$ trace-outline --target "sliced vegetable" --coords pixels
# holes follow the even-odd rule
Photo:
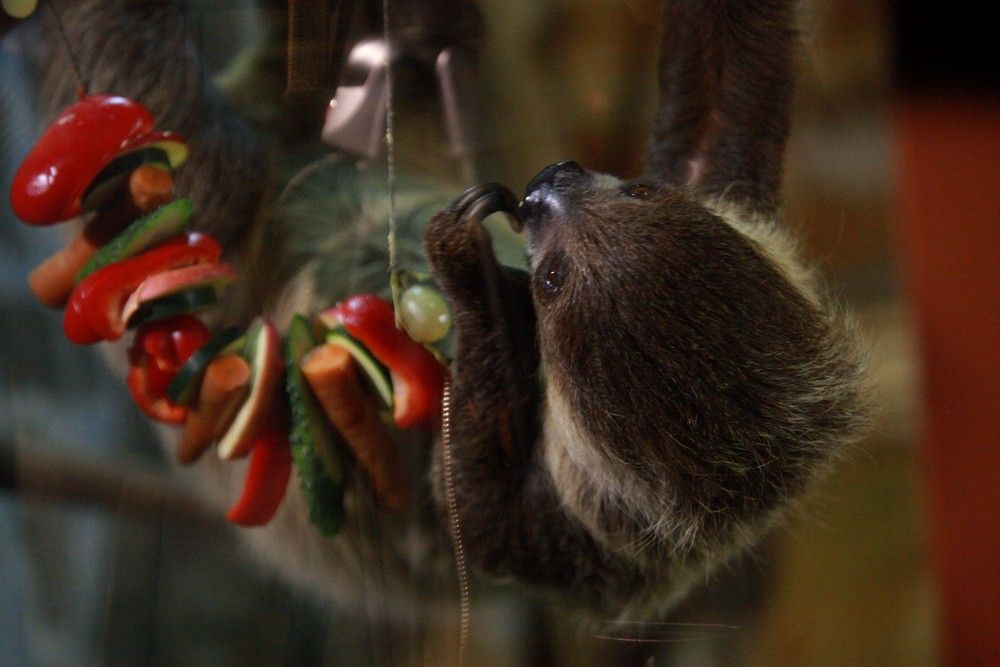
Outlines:
[[[78,282],[100,268],[136,255],[160,242],[178,235],[184,230],[192,210],[191,200],[179,199],[157,209],[148,215],[137,220],[129,226],[120,234],[104,246],[86,263],[77,276]]]
[[[151,164],[138,167],[130,175],[128,181],[128,190],[131,201],[142,211],[151,211],[170,202],[174,199],[174,182],[170,170],[157,164]]]
[[[269,522],[276,513],[285,495],[291,471],[291,457],[287,435],[287,420],[274,414],[265,427],[252,444],[252,452],[249,466],[241,497],[227,512],[227,520],[245,526],[261,526]]]
[[[354,453],[358,461],[370,476],[376,494],[389,506],[398,509],[404,506],[409,495],[402,465],[395,446],[368,395],[359,381],[352,355],[343,347],[328,343],[315,348],[304,356],[300,362],[301,372],[324,413]]]
[[[401,428],[421,427],[433,428],[440,420],[440,402],[446,371],[445,367],[425,348],[396,327],[391,304],[377,295],[362,294],[351,297],[319,315],[322,322],[332,329],[340,322],[352,337],[357,339],[384,365],[390,370],[393,390],[393,414],[396,424]]]
[[[166,152],[158,148],[146,147],[123,153],[106,165],[94,178],[84,192],[81,198],[81,205],[84,210],[95,210],[103,205],[119,192],[129,179],[132,172],[143,166],[159,165],[169,176],[170,162]]]
[[[208,309],[218,303],[218,292],[214,286],[203,286],[186,290],[142,303],[127,320],[127,328],[135,328],[141,325],[179,315],[196,313]]]
[[[63,319],[64,331],[71,341],[81,344],[87,344],[103,340],[117,340],[125,330],[125,322],[122,316],[122,306],[132,292],[149,277],[174,268],[217,261],[221,253],[219,244],[206,235],[192,232],[184,236],[171,239],[134,257],[104,267],[96,271],[76,285],[68,301]]]
[[[272,324],[268,321],[258,318],[251,325],[246,334],[246,345],[242,354],[250,363],[253,372],[249,395],[238,411],[226,433],[220,437],[218,444],[218,455],[225,460],[239,457],[248,453],[257,435],[262,429],[275,396],[279,389],[279,383],[283,370],[283,362],[280,351],[280,339]]]
[[[210,363],[218,356],[228,354],[241,353],[245,348],[245,337],[242,329],[234,326],[223,330],[213,337],[188,359],[169,386],[167,392],[170,399],[180,405],[191,405],[199,395],[202,377]]]
[[[189,316],[182,316],[150,324],[140,328],[129,351],[129,369],[127,382],[134,401],[145,413],[154,419],[170,423],[183,423],[187,409],[171,402],[167,396],[167,388],[180,369],[193,354],[211,338],[210,332],[199,319]]]
[[[392,388],[389,371],[358,341],[350,336],[341,328],[329,333],[326,338],[327,343],[342,348],[352,356],[385,406],[390,409],[393,407]]]
[[[291,427],[290,440],[294,464],[299,478],[300,488],[310,512],[310,520],[324,535],[333,536],[341,529],[344,516],[343,499],[345,483],[344,466],[339,454],[340,436],[332,430],[320,411],[300,369],[300,360],[316,346],[309,321],[297,314],[291,321],[284,347],[286,370],[286,387],[291,413]]]
[[[62,306],[69,297],[73,289],[77,273],[97,252],[98,247],[85,232],[81,232],[64,247],[39,264],[31,273],[28,278],[29,287],[38,300],[45,305],[54,308]]]
[[[234,354],[224,354],[213,359],[206,368],[198,397],[197,405],[189,410],[177,449],[177,457],[180,463],[190,463],[197,459],[228,427],[248,392],[251,375],[250,365],[241,356]]]
[[[201,263],[179,268],[166,270],[149,276],[131,293],[122,306],[119,316],[126,324],[142,305],[182,291],[208,287],[217,292],[234,280],[237,274],[230,266],[218,263]]]
[[[176,132],[168,131],[152,131],[129,139],[125,142],[124,149],[131,150],[145,146],[154,147],[164,152],[167,156],[170,170],[175,170],[185,162],[189,155],[189,148],[183,137]]]
[[[51,224],[77,217],[82,211],[82,196],[98,174],[123,151],[155,146],[164,151],[172,168],[176,168],[186,156],[186,148],[181,137],[152,131],[154,120],[148,111],[135,101],[120,97],[104,95],[85,96],[63,112],[43,134],[18,169],[11,186],[11,203],[15,214],[25,222],[33,224]]]

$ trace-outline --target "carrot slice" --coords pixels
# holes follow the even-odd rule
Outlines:
[[[82,231],[64,247],[46,259],[31,272],[28,278],[29,287],[39,301],[45,305],[54,308],[61,307],[67,300],[73,289],[77,273],[95,253],[99,246],[86,232]]]
[[[185,465],[194,461],[225,431],[248,392],[251,370],[248,362],[239,355],[230,354],[217,357],[206,367],[199,395],[197,406],[189,411],[176,453],[178,460]]]
[[[324,344],[313,349],[303,357],[300,366],[305,378],[328,419],[339,432],[371,479],[377,495],[389,506],[398,509],[405,505],[410,495],[406,483],[402,465],[395,447],[384,424],[379,417],[371,397],[364,390],[358,378],[355,363],[349,352],[340,346]]]
[[[174,182],[171,174],[168,170],[147,163],[136,168],[130,175],[128,183],[129,195],[133,203],[143,212],[149,212],[173,200],[174,196]]]

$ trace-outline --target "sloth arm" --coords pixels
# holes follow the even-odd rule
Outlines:
[[[463,540],[471,560],[490,575],[512,575],[526,582],[551,587],[575,595],[579,603],[599,606],[631,591],[638,581],[637,573],[623,560],[606,551],[563,508],[538,446],[542,402],[534,315],[527,275],[499,267],[489,247],[489,240],[479,224],[461,222],[454,208],[439,213],[429,224],[425,237],[428,256],[438,281],[452,305],[458,338],[452,378],[449,437],[444,445],[451,460],[453,484]],[[438,460],[433,470],[435,495],[442,509],[446,498],[443,463]]]
[[[725,199],[745,208],[748,213],[771,217],[778,209],[784,146],[788,135],[795,45],[794,6],[790,0],[766,0],[750,3],[740,0],[667,0],[664,5],[658,78],[660,85],[659,111],[652,136],[647,168],[648,176],[679,186],[689,186],[704,196]]]

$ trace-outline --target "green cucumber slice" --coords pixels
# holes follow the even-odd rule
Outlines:
[[[178,315],[199,312],[210,308],[218,302],[218,290],[213,286],[207,285],[167,295],[161,298],[142,304],[128,320],[127,327],[131,329],[143,324],[164,319]]]
[[[81,205],[84,210],[96,210],[108,201],[124,183],[135,169],[145,164],[153,164],[169,171],[172,163],[168,154],[164,148],[155,146],[148,146],[124,153],[113,160],[98,173],[87,187],[81,198]]]
[[[345,469],[339,451],[343,444],[338,433],[329,424],[318,405],[300,369],[301,358],[316,346],[309,320],[299,314],[292,319],[285,341],[286,386],[291,412],[291,426],[290,441],[293,460],[300,483],[300,489],[308,507],[311,521],[324,535],[333,537],[342,528],[344,517]]]
[[[168,159],[168,164],[166,168],[173,171],[180,167],[187,159],[189,155],[189,148],[187,144],[176,135],[170,136],[161,136],[160,140],[149,145],[149,148],[162,151]],[[173,134],[168,132],[166,134]]]
[[[242,350],[244,346],[244,332],[241,328],[233,326],[220,332],[214,336],[193,354],[181,368],[168,387],[167,392],[168,396],[176,405],[190,405],[194,403],[200,389],[201,380],[205,370],[211,361],[221,354],[234,353]]]
[[[393,404],[393,396],[390,375],[388,371],[364,346],[361,342],[350,336],[344,329],[337,329],[327,334],[325,342],[339,346],[347,350],[355,360],[363,371],[365,376],[386,407],[392,410]]]
[[[116,237],[99,249],[83,267],[76,276],[77,283],[95,271],[108,265],[136,255],[145,250],[182,232],[185,228],[192,211],[192,202],[188,199],[177,199],[136,220]]]

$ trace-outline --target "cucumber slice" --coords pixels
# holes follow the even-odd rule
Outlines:
[[[172,161],[165,148],[154,146],[148,146],[124,153],[113,160],[102,169],[87,187],[81,198],[81,203],[83,210],[96,210],[108,201],[120,188],[136,168],[145,164],[151,164],[160,166],[166,170],[170,170]]]
[[[192,212],[192,202],[188,199],[178,199],[159,208],[134,222],[116,237],[97,251],[78,273],[76,277],[77,283],[95,271],[115,262],[134,256],[159,243],[179,234],[183,231]]]
[[[159,133],[159,140],[149,145],[150,148],[161,150],[165,154],[168,159],[167,169],[173,171],[180,167],[187,159],[189,155],[189,148],[186,142],[174,133],[169,132]]]
[[[286,388],[291,409],[291,426],[290,441],[293,460],[300,483],[300,488],[309,510],[311,522],[326,536],[334,536],[343,525],[344,515],[343,499],[345,484],[344,465],[338,450],[343,446],[339,435],[328,422],[316,402],[300,369],[301,358],[316,345],[309,320],[298,314],[292,320],[285,340]]]
[[[167,394],[174,403],[180,405],[190,405],[194,403],[200,389],[201,380],[205,370],[211,361],[220,355],[242,351],[245,344],[243,329],[233,326],[218,333],[194,353],[181,368],[168,387]]]
[[[367,350],[361,342],[350,336],[344,329],[338,329],[327,334],[325,342],[339,346],[347,350],[358,364],[371,385],[386,407],[391,410],[393,406],[393,395],[389,371]]]
[[[127,328],[134,328],[142,324],[168,318],[177,315],[186,314],[203,311],[215,305],[218,300],[218,293],[216,287],[208,285],[172,294],[142,304],[129,319],[127,323]]]
[[[244,456],[252,450],[255,439],[273,416],[273,410],[284,374],[284,365],[280,337],[270,320],[258,317],[248,327],[244,344],[240,354],[249,362],[251,373],[249,393],[231,421],[226,431],[217,441],[217,453],[221,460],[230,460]]]

